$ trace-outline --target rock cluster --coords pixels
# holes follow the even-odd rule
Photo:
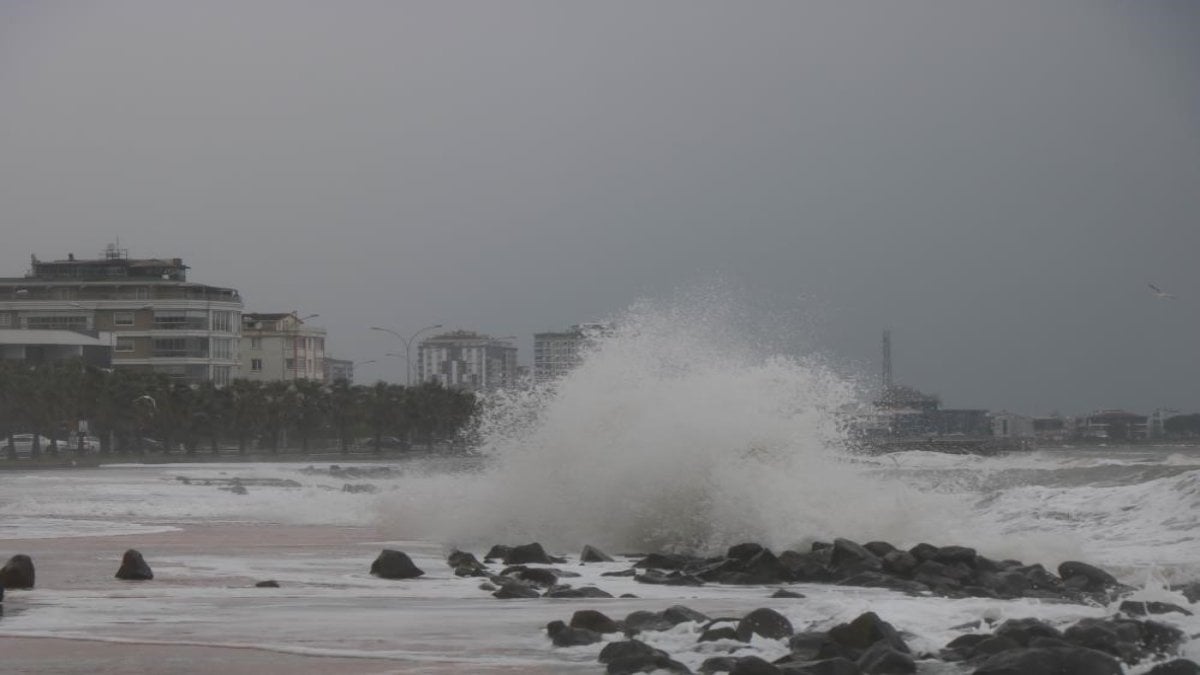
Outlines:
[[[31,558],[27,555],[18,554],[11,557],[0,569],[0,587],[11,589],[32,589],[35,584],[35,569]]]
[[[1084,619],[1062,630],[1036,619],[1006,620],[990,633],[971,633],[954,638],[938,655],[945,661],[963,661],[976,666],[975,675],[1006,675],[1013,673],[1072,675],[1076,673],[1102,675],[1109,673],[1119,674],[1123,672],[1121,664],[1135,665],[1146,660],[1163,658],[1173,653],[1186,636],[1179,629],[1153,621],[1118,616]]]
[[[885,542],[860,543],[840,538],[830,542],[817,542],[806,552],[789,550],[776,554],[757,543],[733,545],[724,556],[706,558],[676,554],[651,553],[634,564],[635,579],[641,583],[685,586],[709,583],[736,584],[829,583],[854,586],[886,588],[915,594],[928,593],[951,597],[973,596],[1003,598],[1032,597],[1078,601],[1090,599],[1107,601],[1126,588],[1107,572],[1082,562],[1068,561],[1059,565],[1057,576],[1039,564],[1028,565],[1016,560],[997,561],[978,554],[974,549],[960,546],[937,546],[921,543],[905,551]]]

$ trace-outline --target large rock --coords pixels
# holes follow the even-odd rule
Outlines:
[[[570,628],[576,628],[585,629],[599,633],[613,633],[622,631],[620,625],[615,621],[601,612],[595,610],[585,609],[576,611],[573,615],[569,623]]]
[[[863,571],[873,571],[882,569],[882,564],[879,558],[861,545],[848,539],[838,538],[834,542],[830,560],[830,567],[836,572],[843,575],[847,575]]]
[[[568,626],[561,621],[553,621],[547,625],[547,633],[556,647],[568,647],[592,644],[602,641],[602,637],[598,632],[583,628]]]
[[[864,673],[872,675],[904,675],[916,672],[917,668],[914,659],[909,654],[898,651],[885,641],[881,641],[876,643],[864,653],[857,663]]]
[[[645,643],[638,640],[612,641],[603,647],[598,656],[598,662],[605,663],[618,659],[655,654],[666,654],[660,650],[654,648]]]
[[[1079,561],[1067,561],[1060,564],[1058,568],[1059,576],[1065,581],[1069,581],[1074,577],[1080,577],[1085,580],[1081,589],[1087,591],[1101,591],[1119,586],[1117,579],[1108,573],[1094,566]]]
[[[1104,653],[1084,648],[1026,648],[1006,651],[994,655],[986,660],[974,671],[972,675],[1121,675],[1123,671],[1118,661]]]
[[[416,567],[408,555],[400,551],[388,549],[384,549],[371,565],[370,574],[387,579],[406,579],[420,577],[425,573]]]
[[[540,543],[533,543],[512,547],[503,557],[504,564],[509,565],[515,565],[532,563],[539,564],[551,564],[556,561],[548,555]]]
[[[535,598],[541,597],[539,591],[531,586],[514,578],[503,583],[492,595],[499,599],[512,599]]]
[[[29,589],[35,586],[35,569],[31,559],[28,555],[18,554],[11,557],[0,570],[0,587],[11,589]]]
[[[152,570],[140,552],[134,549],[129,549],[124,553],[121,564],[114,577],[123,580],[152,580],[154,576]]]
[[[1007,637],[1014,640],[1023,647],[1027,647],[1034,638],[1042,637],[1058,639],[1062,639],[1063,635],[1059,630],[1042,621],[1032,618],[1011,619],[1004,622],[994,631],[994,635]]]
[[[883,620],[873,612],[868,612],[856,617],[853,621],[833,627],[829,632],[830,640],[850,649],[864,651],[881,641],[885,642],[892,648],[899,652],[907,654],[910,650],[899,634],[891,624]]]
[[[599,549],[590,545],[585,545],[580,555],[580,562],[584,563],[597,562],[614,562],[614,559]]]
[[[780,668],[761,658],[756,656],[745,656],[736,659],[733,663],[729,671],[729,675],[782,675]]]
[[[781,639],[790,637],[794,632],[794,628],[788,619],[776,611],[768,608],[760,608],[750,612],[741,619],[736,627],[736,631],[740,639],[747,641],[756,634],[769,639]]]

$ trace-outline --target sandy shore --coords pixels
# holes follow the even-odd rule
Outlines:
[[[269,675],[273,673],[459,673],[465,671],[495,673],[553,673],[533,665],[480,664],[478,653],[460,663],[433,660],[291,653],[254,644],[261,638],[254,634],[222,633],[210,626],[203,635],[173,634],[174,627],[151,625],[143,641],[137,622],[156,621],[155,614],[128,616],[130,626],[105,626],[84,636],[73,630],[70,637],[20,635],[24,626],[13,618],[61,608],[61,597],[121,600],[137,589],[196,595],[197,590],[251,589],[259,578],[243,575],[188,574],[169,561],[187,561],[199,556],[218,556],[223,559],[318,559],[324,556],[362,558],[363,572],[380,548],[375,528],[239,524],[183,525],[173,532],[114,536],[0,540],[0,558],[23,552],[35,560],[38,586],[32,591],[10,590],[3,606],[6,616],[0,616],[0,673],[208,673]],[[166,571],[150,582],[122,582],[112,579],[126,548],[141,549],[153,567],[159,562]],[[399,625],[389,640],[372,643],[381,650],[421,650],[422,642]],[[262,589],[262,603],[268,606],[280,597],[278,589]],[[310,622],[325,612],[317,598],[312,612],[301,618]],[[229,612],[256,611],[237,604],[229,606]],[[263,621],[276,620],[277,615],[264,615]],[[187,605],[178,607],[179,612],[193,611]]]

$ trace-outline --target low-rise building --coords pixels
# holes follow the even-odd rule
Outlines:
[[[417,357],[419,382],[437,382],[447,387],[480,392],[516,386],[517,358],[517,347],[503,338],[496,338],[483,334],[459,330],[431,337],[419,343]]]
[[[286,313],[246,313],[242,315],[242,330],[240,350],[241,360],[241,378],[262,381],[287,380],[325,380],[325,328],[307,325],[304,320],[315,316],[300,317],[295,311]]]
[[[87,335],[111,333],[112,367],[163,373],[177,380],[190,383],[209,381],[225,385],[238,369],[237,343],[241,325],[242,301],[236,289],[211,286],[187,281],[187,267],[180,258],[130,259],[127,251],[110,244],[100,259],[76,259],[72,253],[65,260],[43,261],[31,256],[31,270],[23,277],[0,278],[0,329],[73,331]]]
[[[354,370],[355,362],[350,360],[333,358],[327,356],[324,360],[324,380],[331,383],[336,381],[343,380],[350,384],[354,384]]]

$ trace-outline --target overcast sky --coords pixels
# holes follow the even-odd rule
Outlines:
[[[398,342],[366,327],[385,324],[405,334],[431,323],[520,337],[526,362],[533,333],[611,315],[641,297],[659,297],[718,277],[796,316],[806,341],[850,372],[875,377],[880,329],[893,329],[897,380],[940,394],[948,406],[1070,413],[1103,407],[1200,409],[1200,3],[1079,1],[931,2],[482,1],[74,2],[4,0],[0,10],[0,277],[25,274],[31,253],[45,259],[96,255],[117,236],[134,257],[183,257],[196,281],[239,288],[250,311],[319,312],[334,355],[382,362],[361,367],[359,380],[403,379],[403,361],[383,357]],[[1179,295],[1173,302],[1152,297],[1147,281]]]

